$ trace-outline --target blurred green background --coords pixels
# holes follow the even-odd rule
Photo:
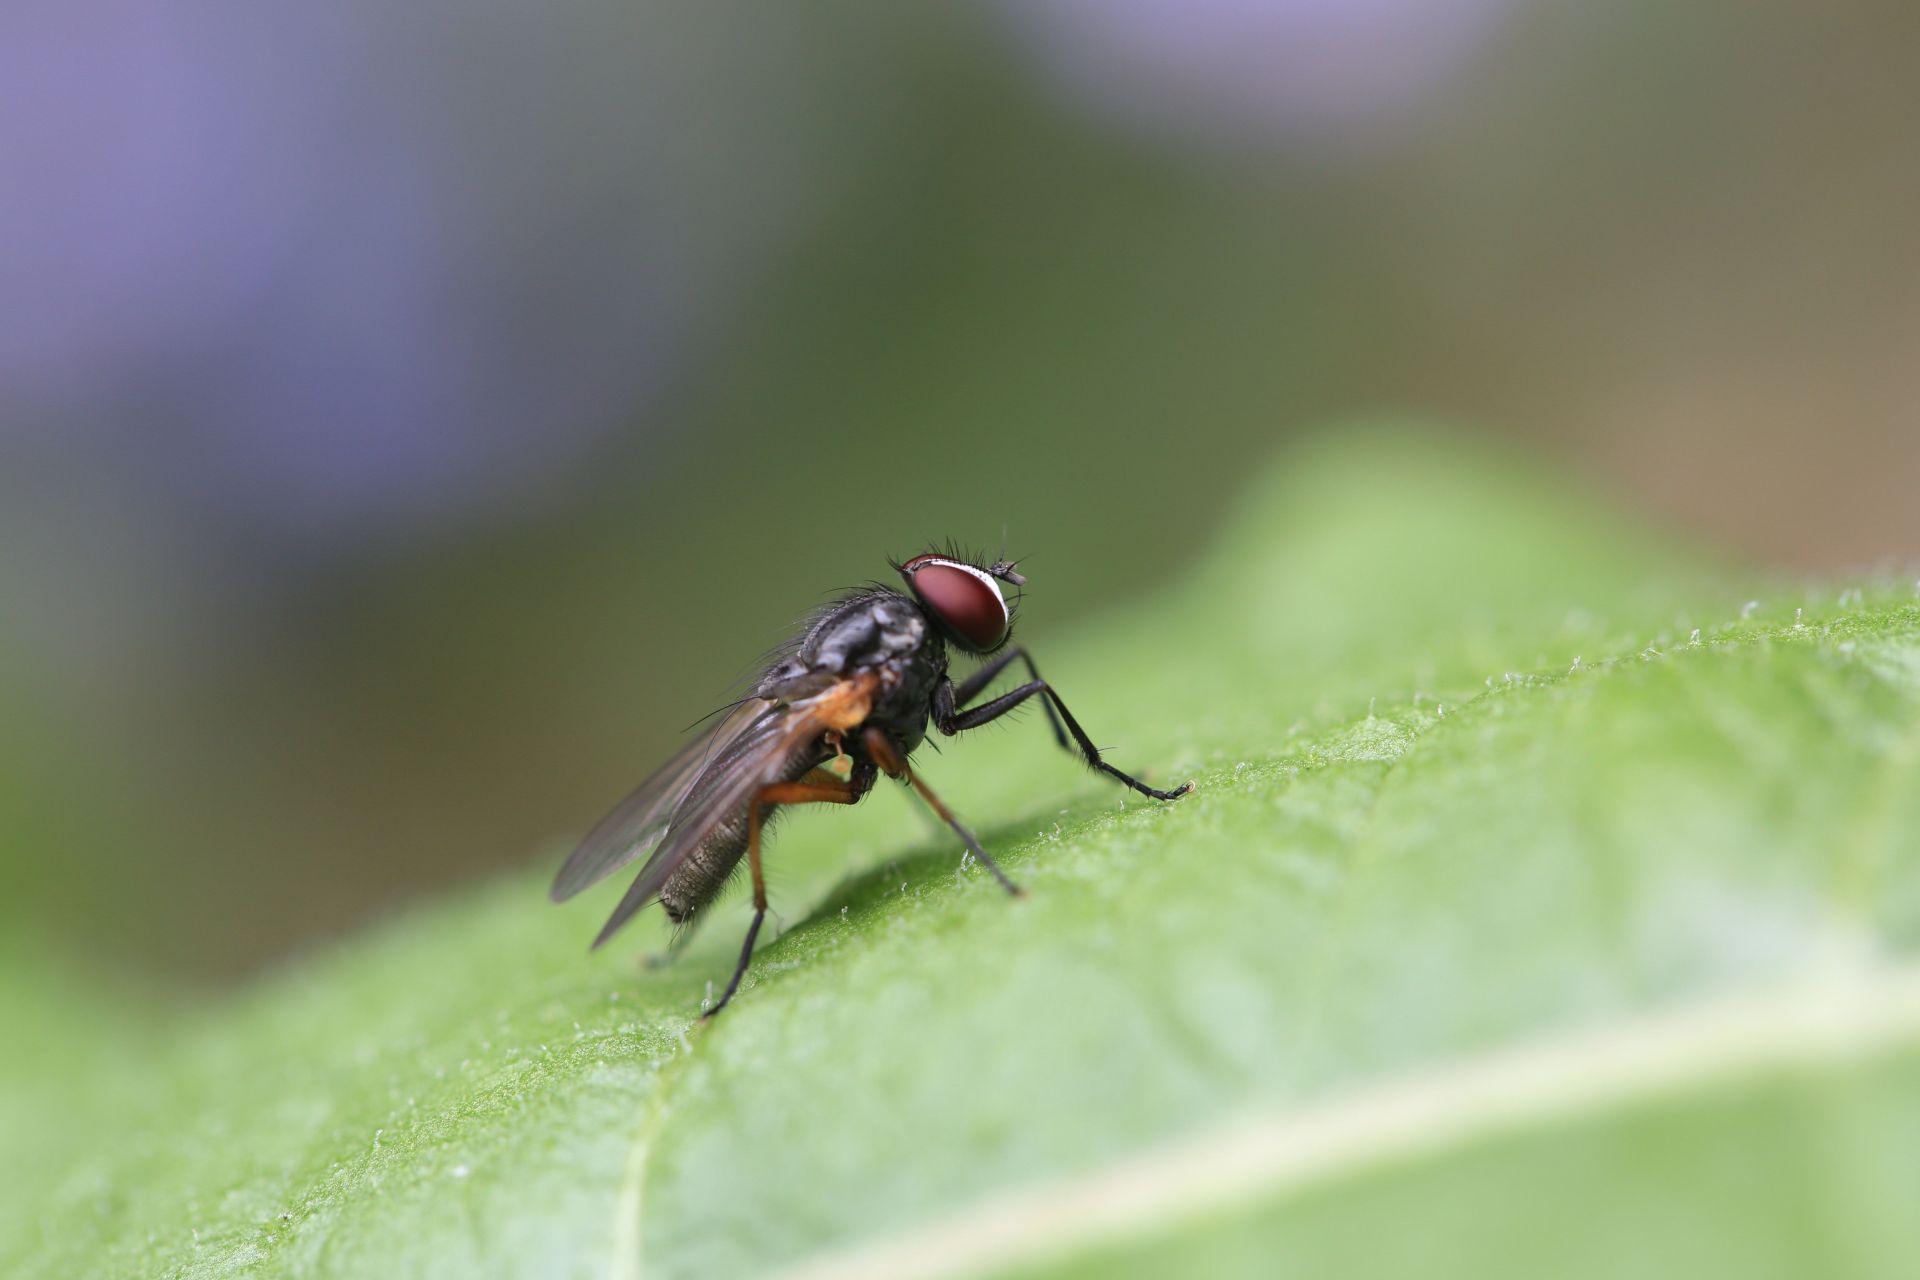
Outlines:
[[[1537,0],[1135,0],[966,6],[349,5],[234,24],[211,4],[25,7],[0,20],[0,272],[10,303],[0,321],[0,928],[16,950],[191,984],[226,982],[452,883],[561,853],[810,605],[930,539],[953,537],[1029,557],[1028,638],[1178,574],[1246,477],[1296,435],[1385,409],[1548,456],[1732,554],[1794,570],[1883,566],[1920,554],[1916,364],[1920,12],[1900,6],[1717,0],[1685,6]]]

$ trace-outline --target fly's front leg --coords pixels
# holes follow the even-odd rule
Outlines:
[[[977,707],[961,710],[956,689],[944,678],[934,691],[934,722],[941,732],[950,736],[995,720],[1035,695],[1043,695],[1052,708],[1057,708],[1060,717],[1087,763],[1096,770],[1115,778],[1141,794],[1164,801],[1175,800],[1192,789],[1190,782],[1168,792],[1153,788],[1105,761],[1101,753],[1048,682],[1036,676],[1032,681]]]
[[[1023,661],[1031,680],[1039,681],[1041,677],[1028,651],[1021,647],[1013,647],[1005,650],[987,663],[979,670],[951,690],[953,708],[963,708],[982,692],[1003,669],[1015,660]],[[1043,701],[1042,705],[1056,740],[1063,749],[1075,749],[1051,703]]]

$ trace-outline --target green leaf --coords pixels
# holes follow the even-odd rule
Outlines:
[[[1037,722],[955,743],[919,763],[1031,893],[1010,901],[895,796],[785,823],[770,856],[783,933],[761,948],[738,1002],[713,1025],[696,1023],[703,994],[726,976],[746,913],[728,906],[675,968],[640,970],[658,925],[591,956],[583,949],[614,891],[560,911],[544,906],[545,863],[293,966],[222,1006],[152,1009],[155,998],[65,976],[40,947],[16,940],[0,989],[10,1046],[1,1075],[0,1274],[203,1276],[888,1274],[1903,1274],[1920,1241],[1920,813],[1920,610],[1911,581],[1759,587],[1534,474],[1411,434],[1367,430],[1296,456],[1242,499],[1205,564],[1066,635],[1047,635],[1040,564],[1023,639],[1116,760],[1198,788],[1167,807],[1121,793],[1058,754]]]

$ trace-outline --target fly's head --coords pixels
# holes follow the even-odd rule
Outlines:
[[[989,654],[1003,646],[1011,634],[1019,594],[1010,603],[999,586],[1003,582],[1019,588],[1025,581],[1013,562],[1002,560],[983,566],[957,554],[923,553],[895,566],[920,605],[950,642],[966,652],[978,655]]]

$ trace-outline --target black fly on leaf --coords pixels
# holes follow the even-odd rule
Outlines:
[[[909,784],[1011,895],[1021,892],[907,762],[931,724],[948,736],[983,725],[1038,696],[1060,745],[1081,755],[1091,767],[1150,797],[1171,802],[1191,789],[1156,790],[1107,762],[1023,648],[1008,646],[1014,617],[999,584],[1025,585],[1012,561],[982,566],[957,553],[927,553],[895,565],[908,591],[877,585],[842,597],[816,614],[784,656],[761,675],[750,696],[640,785],[583,840],[561,869],[551,890],[554,901],[565,900],[652,849],[650,857],[594,941],[598,947],[637,912],[657,899],[675,925],[691,926],[721,891],[743,855],[749,859],[755,912],[731,979],[707,1018],[723,1009],[739,987],[768,907],[761,861],[761,830],[771,809],[805,803],[855,804],[882,773]],[[1022,662],[1029,680],[978,705],[971,705],[1006,667]],[[947,645],[988,661],[958,685],[949,677]],[[844,754],[852,765],[844,778],[824,766]]]

